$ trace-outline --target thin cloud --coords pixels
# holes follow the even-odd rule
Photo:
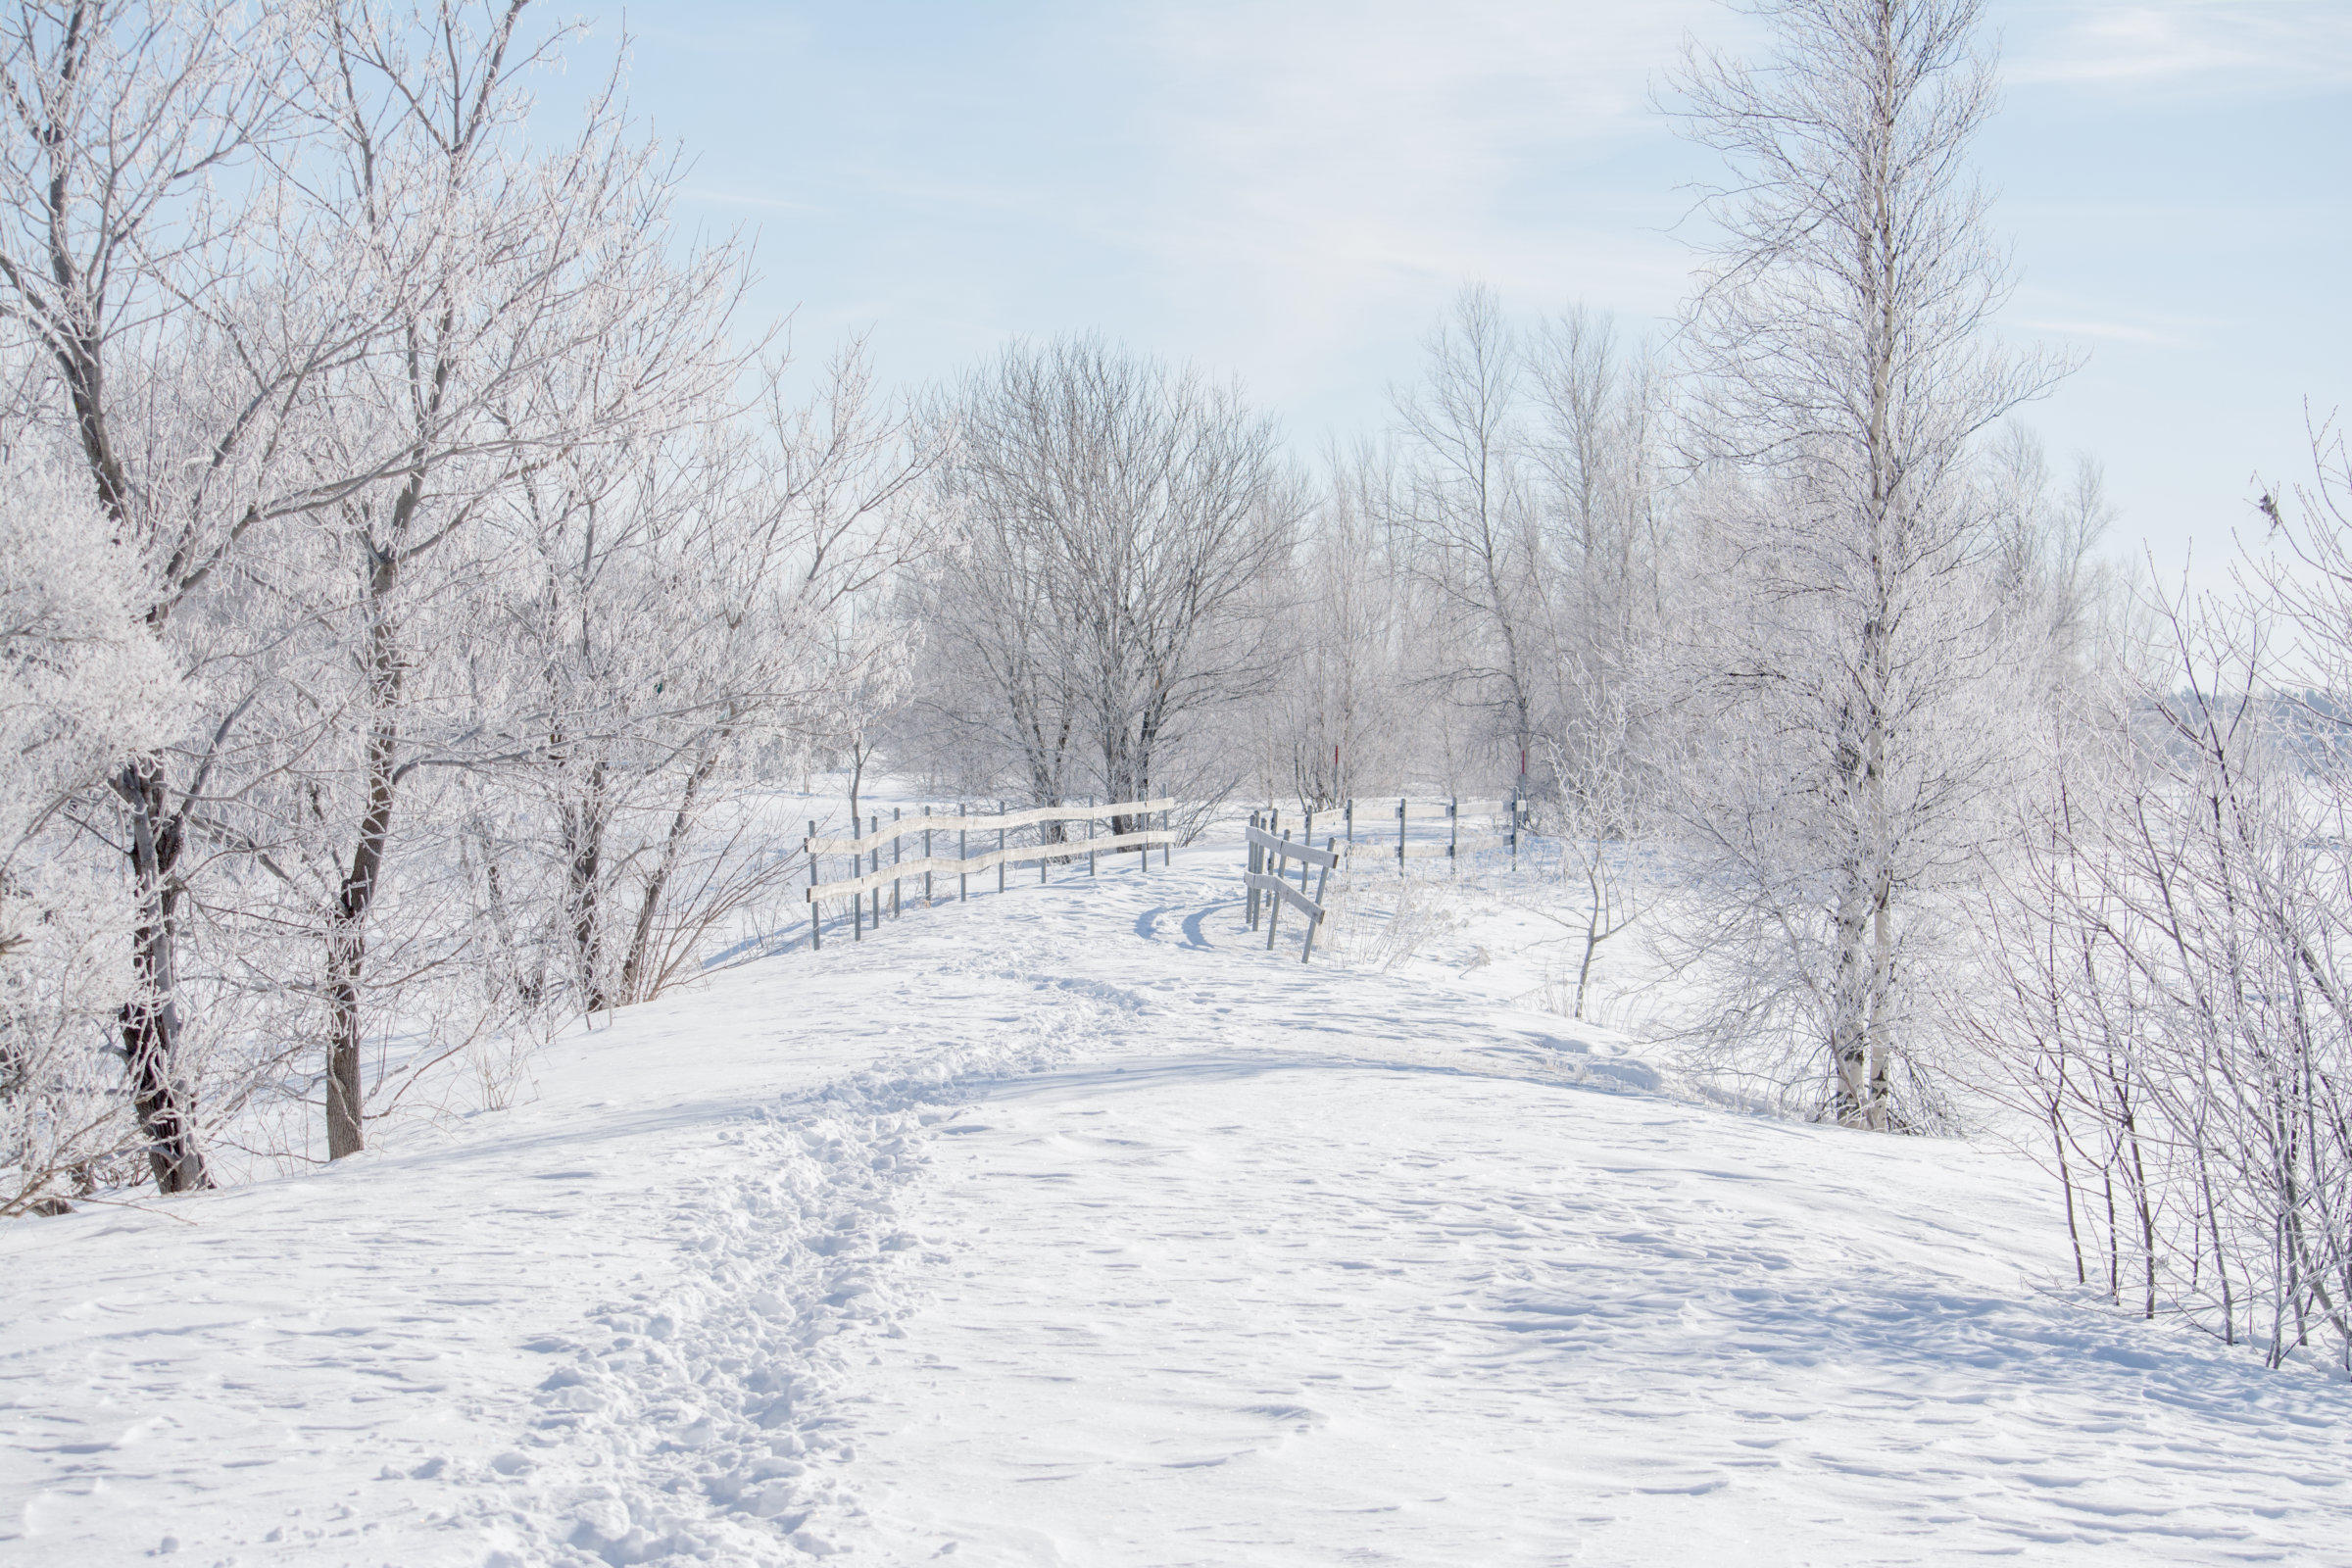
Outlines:
[[[1310,3],[1272,8],[1203,0],[1138,13],[1137,56],[1149,65],[1134,114],[1154,168],[1129,213],[1140,262],[1172,291],[1194,294],[1214,337],[1200,346],[1249,366],[1251,379],[1278,390],[1291,375],[1323,373],[1367,335],[1414,331],[1464,277],[1489,280],[1525,307],[1549,308],[1576,297],[1642,315],[1666,311],[1682,288],[1688,256],[1662,233],[1683,208],[1644,166],[1634,188],[1612,188],[1610,160],[1671,135],[1648,93],[1692,25],[1721,29],[1726,14],[1710,0],[1666,0],[1636,7],[1575,9],[1518,0],[1460,5]],[[1218,295],[1232,318],[1214,321]]]
[[[2056,26],[2039,25],[2051,12],[2029,12],[2023,38],[2014,38],[2006,73],[2016,83],[2130,88],[2223,89],[2258,78],[2268,88],[2320,88],[2352,83],[2352,11],[2336,0],[2144,0],[2129,4],[2085,0],[2057,10]]]
[[[2062,319],[2028,319],[2019,323],[2030,330],[2069,338],[2084,338],[2154,346],[2177,347],[2184,346],[2187,340],[2176,334],[2131,323],[2080,318]]]
[[[679,188],[678,195],[682,200],[712,205],[806,216],[823,213],[827,210],[820,205],[764,194],[720,189],[712,187],[689,185]]]

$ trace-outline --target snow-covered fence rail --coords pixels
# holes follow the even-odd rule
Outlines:
[[[1328,841],[1323,849],[1315,849],[1310,842],[1292,842],[1287,831],[1279,837],[1259,824],[1255,812],[1247,830],[1248,859],[1245,881],[1249,891],[1249,924],[1256,930],[1261,906],[1264,910],[1268,951],[1274,947],[1281,906],[1286,902],[1298,907],[1307,920],[1300,961],[1310,961],[1315,935],[1325,916],[1324,897],[1331,869],[1341,861],[1335,841]],[[1321,868],[1313,899],[1304,892],[1309,867]],[[1298,861],[1298,886],[1289,883],[1286,861]]]
[[[935,877],[956,876],[957,900],[968,898],[970,877],[995,869],[1000,893],[1004,891],[1008,869],[1035,863],[1045,883],[1051,863],[1085,858],[1089,876],[1097,873],[1099,855],[1131,851],[1140,852],[1140,869],[1149,870],[1151,849],[1161,848],[1163,866],[1177,836],[1169,823],[1175,799],[1045,807],[1014,812],[933,814],[928,807],[911,818],[896,808],[888,824],[874,814],[865,835],[848,838],[818,836],[812,820],[805,842],[811,882],[805,895],[809,909],[812,948],[821,947],[822,900],[847,896],[851,902],[854,940],[861,940],[871,897],[871,921],[877,929],[884,918],[883,890],[889,888],[889,917],[903,913],[905,884],[919,875],[925,906],[934,902]],[[829,882],[820,881],[820,856],[849,857],[852,875]],[[1161,823],[1096,838],[1096,823],[1124,818],[1149,823],[1155,814]],[[934,835],[956,834],[956,856],[934,855]],[[971,854],[970,838],[974,832],[997,835],[995,848]],[[1009,843],[1011,833],[1037,828],[1037,839],[1027,846]],[[910,858],[904,854],[905,841],[920,836],[921,855]],[[1069,838],[1066,823],[1085,823],[1084,839]],[[1046,836],[1049,823],[1066,827],[1058,840]]]

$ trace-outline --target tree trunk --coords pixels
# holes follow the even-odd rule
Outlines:
[[[650,999],[650,993],[643,991],[652,939],[664,891],[682,854],[684,840],[696,818],[700,793],[716,768],[723,736],[707,751],[688,779],[665,838],[662,857],[648,881],[640,904],[619,985],[620,997],[626,1004]]]
[[[398,709],[404,682],[403,653],[388,605],[401,577],[396,548],[371,546],[374,559],[368,581],[368,603],[372,613],[366,657],[369,703],[374,714],[368,733],[364,764],[366,803],[348,868],[327,921],[327,975],[331,1015],[325,1118],[330,1161],[364,1150],[364,1090],[360,1057],[364,1027],[362,1001],[368,921],[380,887],[400,780]],[[421,490],[421,477],[412,477],[394,510],[395,529],[404,527]]]
[[[129,865],[139,916],[132,938],[136,991],[121,1009],[120,1021],[134,1110],[159,1192],[170,1195],[213,1186],[196,1138],[191,1091],[179,1074],[180,1021],[177,1008],[176,945],[177,890],[173,876],[181,846],[180,829],[164,808],[167,790],[164,760],[150,754],[123,766],[114,784],[130,816]]]
[[[1837,967],[1833,983],[1830,1039],[1833,1075],[1833,1118],[1842,1126],[1867,1125],[1869,1042],[1866,1029],[1869,911],[1861,866],[1849,864],[1845,873],[1846,885],[1836,912]]]
[[[602,905],[602,854],[605,826],[605,763],[601,759],[591,766],[585,798],[563,810],[562,819],[568,850],[566,870],[574,956],[580,977],[584,1011],[592,1013],[605,1005],[602,973],[601,908]]]
[[[361,1048],[364,1025],[361,1003],[368,920],[380,884],[398,789],[396,706],[402,682],[395,632],[380,618],[370,637],[370,681],[377,716],[368,733],[366,766],[368,802],[350,862],[327,925],[328,991],[332,1018],[327,1078],[326,1118],[330,1161],[358,1152],[365,1147]]]
[[[360,986],[364,968],[365,932],[353,917],[339,909],[330,923],[328,990],[330,1024],[325,1091],[325,1118],[329,1160],[337,1160],[365,1150],[361,1038],[362,1028]]]

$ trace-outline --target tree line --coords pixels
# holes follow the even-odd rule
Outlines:
[[[529,122],[529,76],[555,61],[568,34],[527,35],[523,2],[297,7],[86,1],[0,12],[0,307],[6,318],[0,457],[8,473],[0,579],[12,674],[0,887],[7,987],[0,1049],[0,1148],[11,1207],[129,1181],[138,1164],[166,1194],[212,1183],[211,1150],[257,1136],[336,1158],[365,1147],[368,1124],[491,1037],[648,997],[688,967],[703,938],[782,872],[733,790],[796,738],[821,734],[902,661],[901,632],[872,608],[926,542],[917,491],[934,454],[853,344],[799,397],[769,335],[742,320],[743,249],[673,232],[677,161],[629,118],[614,77],[561,133]],[[269,1130],[285,1106],[306,1106],[318,1129]]]

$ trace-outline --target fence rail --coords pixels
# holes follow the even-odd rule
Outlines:
[[[890,883],[927,874],[972,875],[1002,865],[1011,869],[1037,862],[1074,858],[1078,856],[1171,844],[1176,835],[1158,830],[1148,830],[1101,839],[1013,847],[961,858],[933,857],[892,861],[864,874],[808,888],[808,901],[874,890]]]
[[[876,814],[866,835],[845,838],[819,836],[811,820],[805,841],[811,882],[804,893],[809,911],[812,950],[822,948],[822,901],[847,896],[851,901],[854,940],[861,940],[871,897],[871,919],[877,930],[884,918],[882,889],[890,888],[890,917],[902,914],[904,885],[920,876],[925,906],[933,902],[934,877],[956,876],[957,900],[969,898],[969,877],[993,869],[998,872],[998,892],[1005,891],[1007,869],[1037,863],[1044,883],[1051,862],[1086,858],[1089,875],[1096,874],[1098,855],[1135,850],[1141,853],[1140,869],[1149,870],[1152,848],[1161,848],[1163,867],[1177,836],[1169,826],[1174,798],[1039,808],[1014,812],[931,814],[928,807],[911,818],[896,808],[887,825]],[[1156,813],[1161,826],[1096,838],[1094,823],[1120,817],[1149,821]],[[819,856],[849,856],[853,874],[830,882],[820,881]],[[1085,822],[1087,837],[1046,842],[1041,829],[1051,822]],[[932,854],[934,834],[956,833],[957,854],[950,857]],[[968,839],[973,831],[997,833],[997,847],[971,855]],[[1041,828],[1038,844],[1008,845],[1007,834],[1031,827]],[[910,858],[901,853],[903,840],[921,838],[924,852]]]
[[[808,846],[817,854],[863,854],[918,832],[935,831],[1003,830],[1008,832],[1050,821],[1106,820],[1119,816],[1165,814],[1178,804],[1172,797],[1148,801],[1077,807],[1046,807],[1017,812],[898,817],[862,837],[851,839],[811,837]]]

